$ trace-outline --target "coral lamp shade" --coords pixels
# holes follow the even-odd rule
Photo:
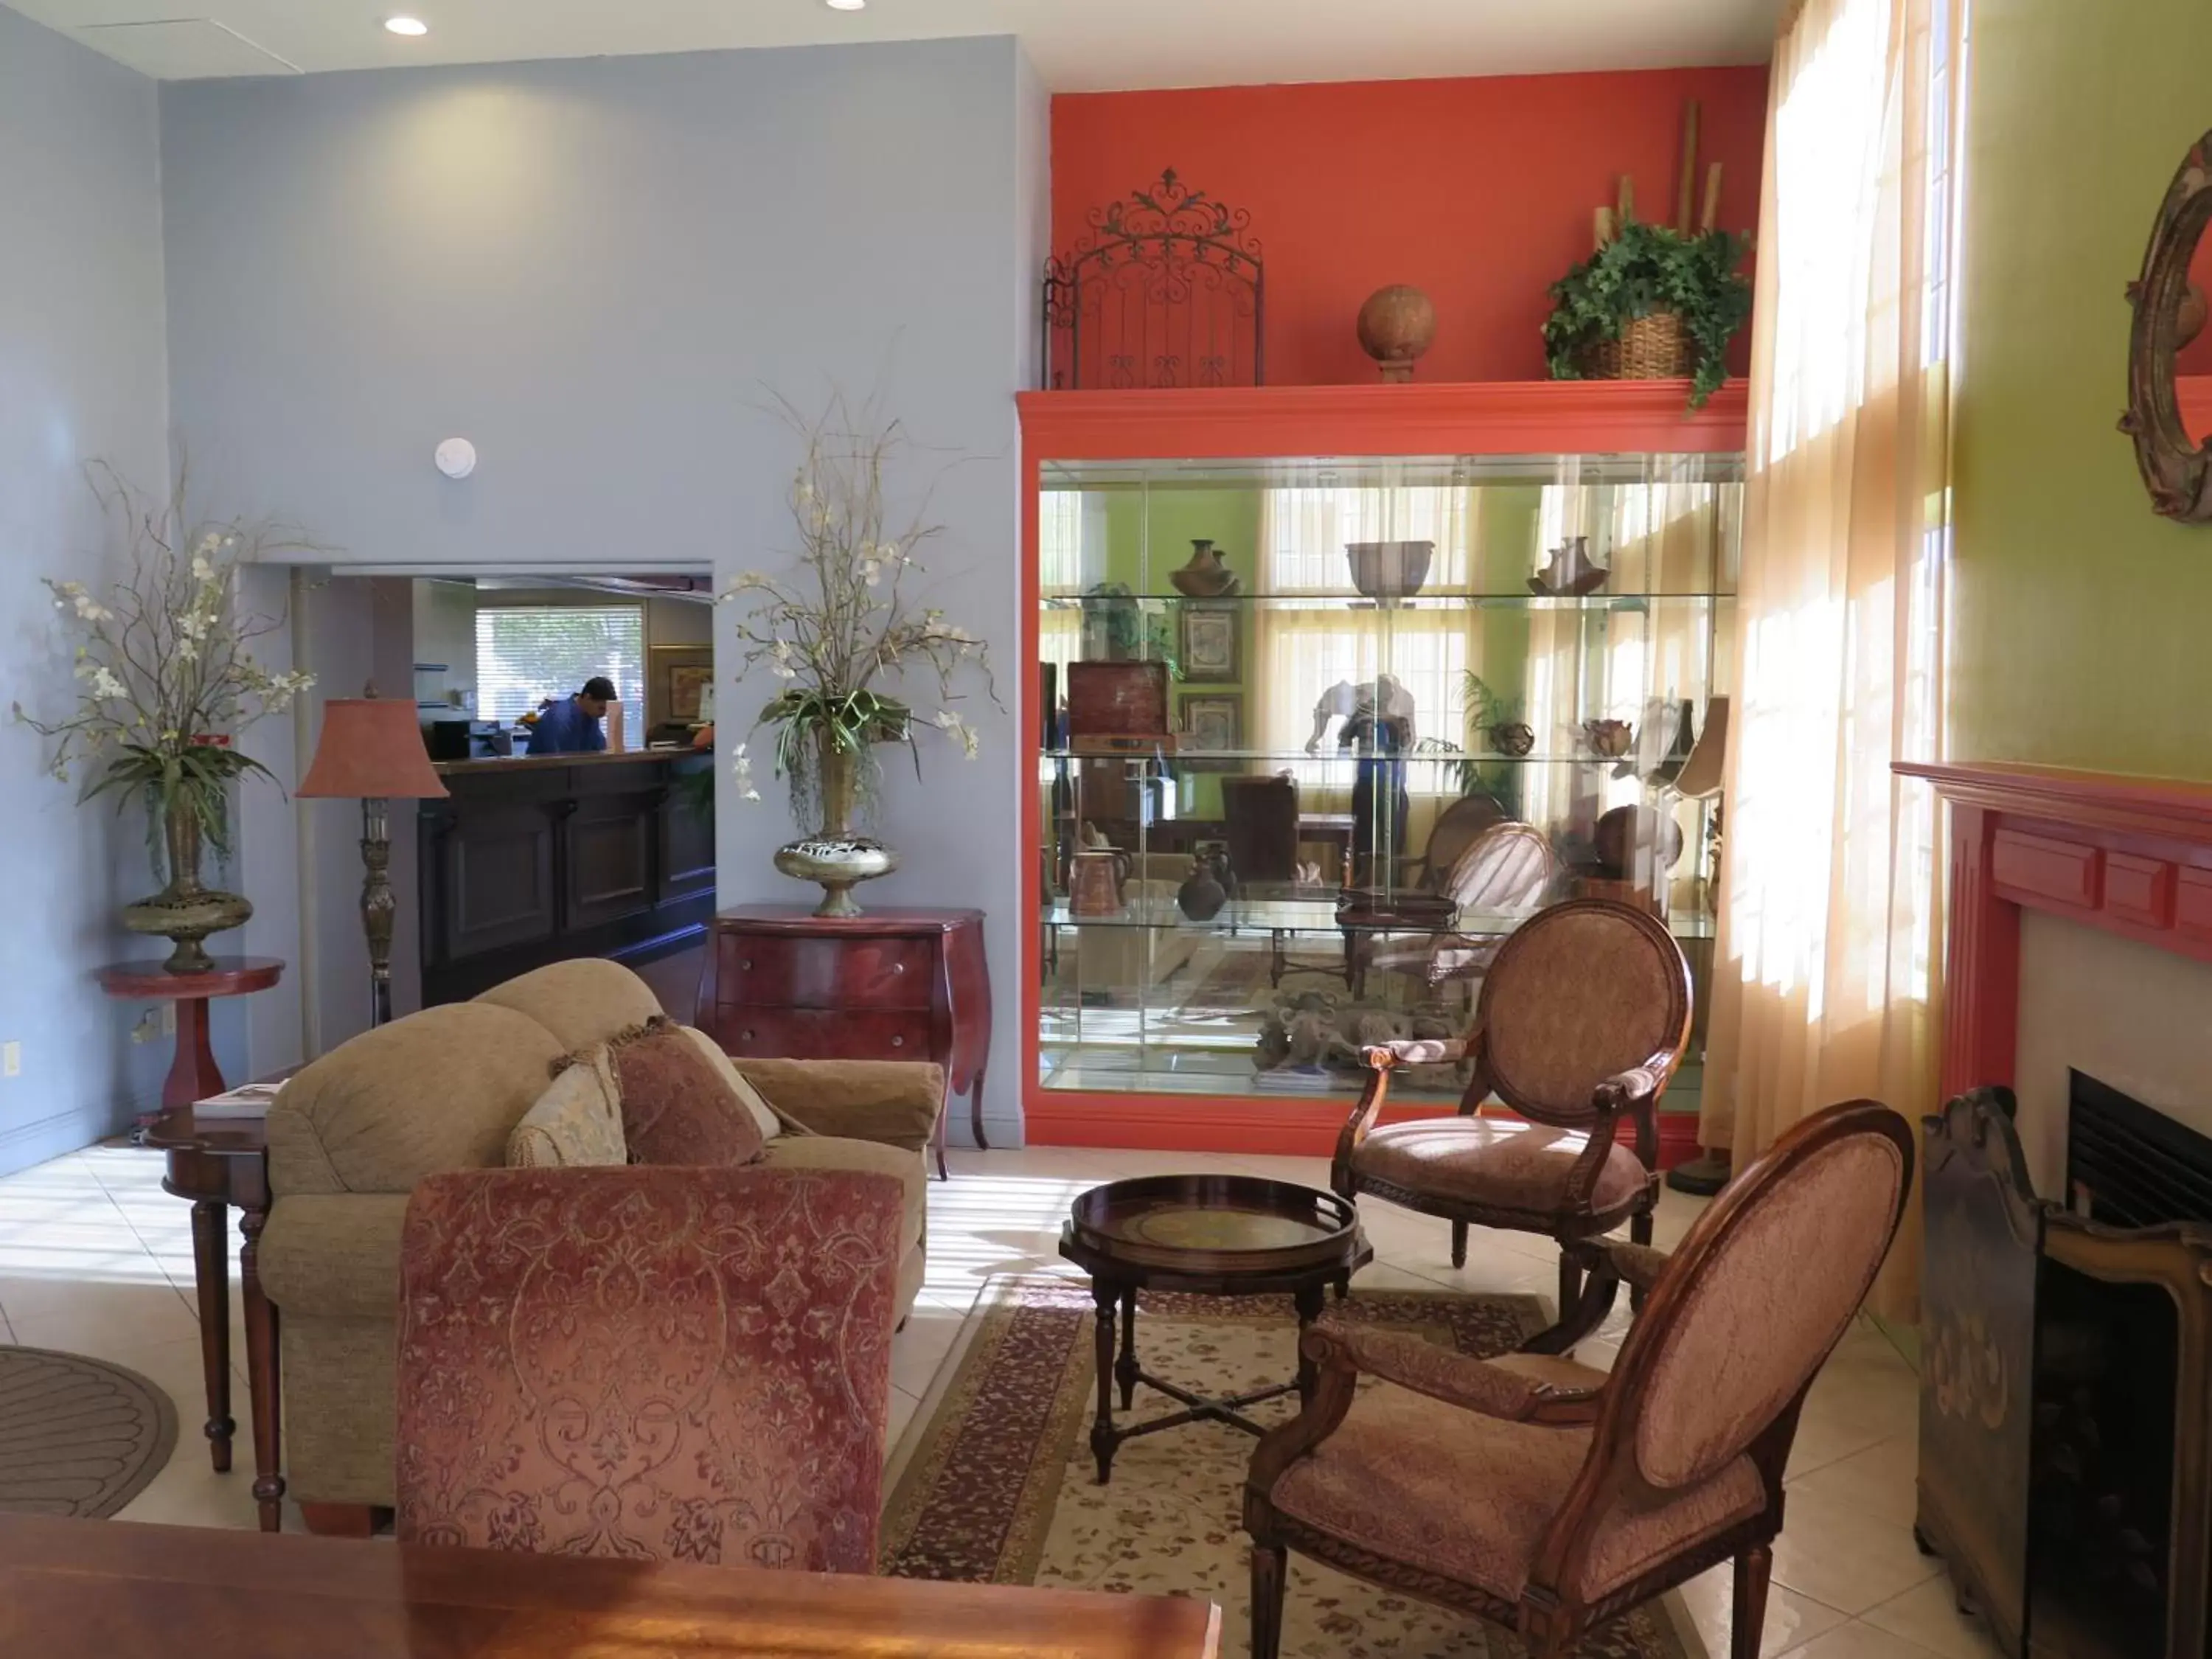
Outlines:
[[[446,796],[450,793],[428,760],[414,704],[404,700],[370,698],[327,700],[319,742],[310,769],[295,793],[301,797],[418,799]]]

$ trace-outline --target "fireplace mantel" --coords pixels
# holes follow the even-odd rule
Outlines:
[[[2014,1083],[2020,980],[2021,911],[2034,908],[2190,957],[2212,963],[2212,785],[2004,763],[1902,764],[1893,770],[1928,781],[1952,807],[1948,937],[1942,1091],[1949,1098],[1977,1086]]]

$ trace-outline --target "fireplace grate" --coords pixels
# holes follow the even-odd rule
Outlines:
[[[2070,1079],[2067,1182],[2074,1211],[2103,1224],[2133,1229],[2179,1221],[2212,1222],[2212,1140],[2076,1070]]]

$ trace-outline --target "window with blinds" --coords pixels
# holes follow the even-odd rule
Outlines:
[[[644,730],[645,636],[643,608],[635,605],[479,607],[476,616],[479,717],[509,723],[547,700],[572,694],[595,675],[612,681],[624,710],[624,726],[636,741]]]

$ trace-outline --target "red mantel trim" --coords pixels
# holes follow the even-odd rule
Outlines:
[[[2212,783],[2096,773],[2025,764],[1991,763],[1899,763],[1892,768],[1897,774],[1928,779],[1946,800],[2036,818],[2142,834],[2167,836],[2212,848]]]
[[[1721,388],[1701,411],[1688,410],[1686,381],[1528,381],[1043,392],[1017,394],[1025,447],[1034,458],[1083,460],[1262,458],[1355,454],[1425,456],[1468,453],[1736,453],[1744,447],[1748,404],[1745,382],[1736,379]]]
[[[1945,1095],[2013,1079],[2018,1015],[2021,913],[2035,908],[2195,959],[2212,962],[2212,784],[2110,775],[2008,763],[1909,764],[1894,765],[1897,774],[1928,780],[1951,805],[1951,883],[1942,1077]]]

